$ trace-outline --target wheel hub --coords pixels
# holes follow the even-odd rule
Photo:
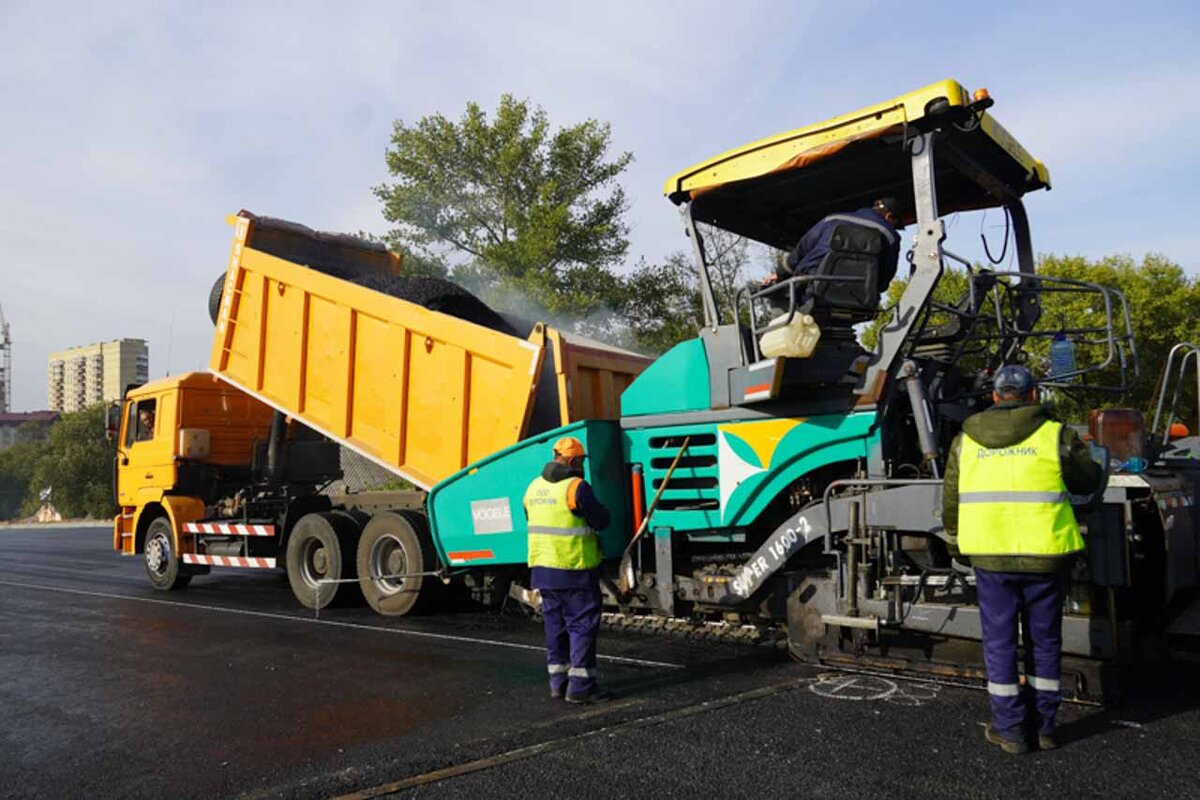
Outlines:
[[[167,552],[168,546],[161,535],[156,535],[147,541],[145,548],[145,556],[147,565],[153,572],[162,574],[165,570],[168,559]]]
[[[301,572],[304,580],[310,587],[318,588],[319,582],[327,577],[332,566],[330,553],[320,541],[314,538],[305,543],[301,563]]]
[[[379,589],[386,594],[395,594],[403,588],[406,579],[391,576],[404,575],[408,569],[407,556],[403,545],[396,536],[384,535],[373,544],[370,556],[371,575]]]

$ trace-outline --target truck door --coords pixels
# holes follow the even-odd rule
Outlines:
[[[170,488],[174,476],[172,424],[163,412],[161,397],[140,397],[126,404],[124,428],[118,454],[118,500],[121,505],[130,506],[140,505],[144,500],[139,497],[151,489],[153,495]]]

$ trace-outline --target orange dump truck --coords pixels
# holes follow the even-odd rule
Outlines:
[[[613,419],[619,416],[619,395],[651,359],[543,325],[508,317],[505,330],[497,330],[354,283],[355,276],[399,274],[400,260],[378,245],[351,237],[321,234],[298,225],[243,213],[229,218],[236,230],[228,269],[211,302],[216,322],[209,373],[188,373],[131,389],[109,425],[118,442],[114,546],[122,555],[141,556],[154,587],[174,590],[212,567],[285,568],[295,596],[309,608],[328,604],[356,578],[369,603],[381,613],[404,614],[439,569],[419,497],[407,492],[330,495],[321,490],[340,477],[339,452],[348,447],[424,490],[478,459],[533,436],[580,419]]]

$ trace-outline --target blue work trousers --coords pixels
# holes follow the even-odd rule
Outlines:
[[[1014,740],[1024,737],[1033,728],[1032,719],[1027,720],[1027,707],[1036,711],[1038,733],[1054,734],[1057,709],[1061,702],[1060,681],[1063,607],[1068,578],[1064,573],[1017,573],[995,572],[976,568],[975,572],[989,694],[995,728],[1001,735]],[[1018,672],[1018,624],[1023,632],[1026,687],[1023,695]]]
[[[598,585],[586,588],[540,589],[547,650],[547,662],[552,692],[564,691],[571,697],[590,695],[596,688],[596,646],[601,614],[601,594]]]

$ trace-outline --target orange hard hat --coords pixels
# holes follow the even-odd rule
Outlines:
[[[1182,438],[1190,436],[1190,431],[1187,425],[1182,422],[1175,422],[1170,425],[1168,436],[1171,438]]]
[[[553,447],[554,454],[566,458],[580,457],[585,456],[583,443],[578,439],[574,437],[563,437],[556,441]]]

